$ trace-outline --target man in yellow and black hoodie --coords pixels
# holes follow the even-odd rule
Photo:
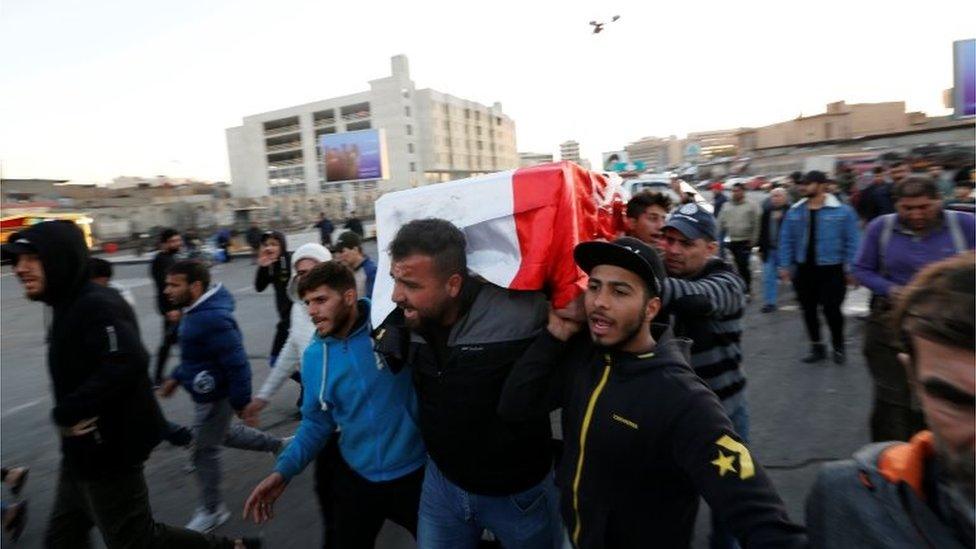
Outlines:
[[[562,514],[572,545],[585,548],[688,547],[691,541],[700,494],[746,547],[799,547],[807,544],[803,529],[790,521],[768,477],[735,432],[718,398],[687,364],[687,340],[676,339],[667,326],[650,324],[661,307],[660,295],[664,269],[656,252],[640,241],[627,237],[611,242],[589,242],[578,245],[573,257],[589,277],[582,310],[589,333],[581,332],[582,318],[566,309],[550,312],[548,325],[514,367],[504,386],[498,412],[506,420],[517,421],[561,406],[566,451],[557,472]]]

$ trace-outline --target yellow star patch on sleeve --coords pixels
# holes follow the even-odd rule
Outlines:
[[[717,459],[711,461],[712,464],[717,466],[719,475],[720,477],[724,477],[727,472],[737,473],[737,472],[733,464],[735,457],[733,453],[727,456],[719,449]]]
[[[715,443],[719,448],[719,458],[711,462],[719,468],[719,474],[724,477],[726,471],[738,472],[740,479],[745,480],[755,476],[755,467],[749,451],[743,443],[737,441],[728,435],[722,435]],[[739,471],[737,471],[732,465],[736,457],[738,460]],[[722,451],[723,449],[729,451],[730,455],[726,456]]]

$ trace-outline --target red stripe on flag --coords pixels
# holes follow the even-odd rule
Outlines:
[[[579,242],[596,239],[613,239],[622,227],[620,196],[606,197],[608,182],[605,177],[588,171],[571,162],[560,162],[515,170],[512,178],[513,192],[513,211],[522,260],[519,269],[509,287],[528,290],[546,289],[555,307],[563,307],[575,298],[585,286],[586,275],[576,266],[572,256],[573,249]]]

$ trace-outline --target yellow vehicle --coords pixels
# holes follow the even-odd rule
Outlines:
[[[23,213],[0,218],[0,243],[5,243],[11,234],[38,223],[54,220],[67,220],[75,223],[81,228],[87,245],[90,249],[94,243],[91,226],[93,219],[85,214],[71,213],[57,213],[45,212],[43,213]]]

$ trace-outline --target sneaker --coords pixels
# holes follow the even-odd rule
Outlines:
[[[771,313],[776,311],[777,310],[777,306],[773,304],[766,304],[761,308],[761,312],[764,313]]]
[[[813,363],[822,361],[827,358],[826,349],[823,344],[814,344],[811,346],[811,350],[808,355],[800,360],[804,363]]]
[[[846,355],[844,351],[833,350],[832,357],[834,363],[838,365],[842,365],[846,363]]]
[[[230,517],[230,513],[224,504],[220,504],[214,512],[209,512],[203,508],[198,508],[190,521],[186,526],[187,529],[203,533],[209,533],[227,521]]]

